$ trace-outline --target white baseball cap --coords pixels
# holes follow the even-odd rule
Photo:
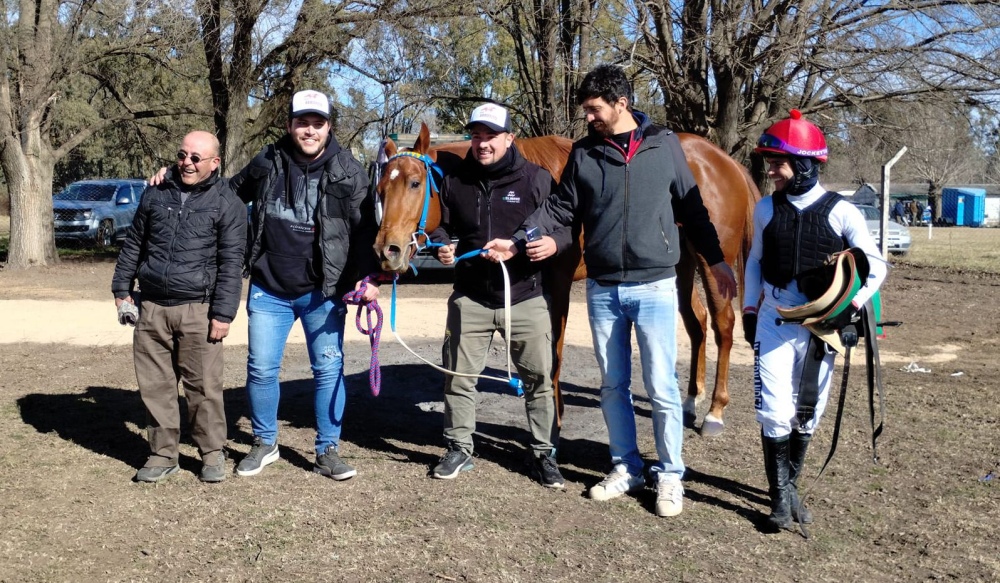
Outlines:
[[[329,101],[326,95],[314,90],[305,90],[294,93],[291,103],[289,117],[294,118],[310,113],[319,115],[326,119],[330,119],[330,106]]]
[[[468,123],[465,127],[466,130],[470,129],[475,124],[481,124],[499,133],[510,132],[511,130],[510,117],[507,109],[499,105],[491,103],[486,103],[474,109],[471,115]]]

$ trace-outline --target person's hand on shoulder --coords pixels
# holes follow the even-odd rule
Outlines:
[[[162,183],[165,179],[166,174],[169,168],[166,167],[161,167],[153,176],[149,178],[147,182],[151,186],[156,186]]]

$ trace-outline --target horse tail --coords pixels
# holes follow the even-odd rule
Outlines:
[[[745,218],[739,252],[736,259],[738,296],[738,309],[742,310],[744,304],[745,278],[745,267],[748,260],[753,238],[753,217],[756,204],[760,199],[761,195],[748,170],[740,164],[744,179],[747,185],[746,194]]]

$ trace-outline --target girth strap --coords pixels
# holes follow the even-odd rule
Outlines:
[[[796,415],[800,427],[804,427],[814,418],[820,392],[819,379],[822,363],[827,353],[827,344],[814,334],[810,334],[805,357],[802,367],[799,384],[798,404]]]

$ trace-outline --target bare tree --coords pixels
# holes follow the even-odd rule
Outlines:
[[[949,93],[985,101],[996,99],[1000,78],[1000,62],[995,58],[1000,40],[1000,5],[994,0],[905,0],[901,1],[835,0],[737,0],[732,2],[688,0],[679,3],[669,0],[620,0],[620,12],[632,17],[624,23],[625,29],[636,30],[637,46],[622,46],[618,60],[651,72],[662,90],[665,119],[677,128],[705,135],[733,154],[746,157],[756,136],[771,122],[787,114],[788,107],[796,107],[822,126],[829,111],[843,107],[863,108],[868,104],[889,99]]]
[[[98,131],[114,123],[188,111],[185,107],[137,102],[120,80],[101,66],[109,60],[127,54],[152,62],[160,62],[168,49],[184,45],[180,40],[167,38],[151,23],[156,19],[173,19],[159,11],[156,3],[116,2],[63,2],[56,0],[34,0],[5,4],[6,17],[0,25],[0,54],[4,68],[0,86],[0,164],[10,192],[11,208],[11,239],[7,267],[24,268],[57,262],[52,227],[52,180],[55,163]],[[58,141],[52,139],[53,115],[66,87],[72,83],[89,87],[91,112],[73,132],[64,132]]]

